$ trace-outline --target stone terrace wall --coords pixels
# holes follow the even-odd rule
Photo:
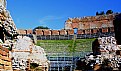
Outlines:
[[[67,30],[56,30],[42,29],[36,29],[35,31],[31,30],[26,30],[20,29],[18,30],[19,34],[28,35],[29,35],[31,31],[31,34],[35,33],[37,35],[73,35],[74,34],[74,30],[73,29]]]
[[[37,35],[44,35],[42,36],[47,35],[74,35],[74,30],[73,29],[63,30],[50,30],[46,29],[48,30],[43,29],[45,30],[41,29],[36,29],[35,31],[31,30],[26,30],[20,29],[18,30],[19,34],[26,35],[33,34],[33,33]],[[88,29],[81,29],[77,30],[77,35],[90,34],[95,34],[100,32],[101,33],[107,33],[114,32],[114,28],[112,27],[108,27],[104,28],[100,28]]]

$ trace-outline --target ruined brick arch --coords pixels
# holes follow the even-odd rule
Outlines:
[[[43,29],[39,29],[35,31],[36,33],[36,35],[74,35],[74,29],[77,29],[77,35],[88,34],[93,34],[104,33],[108,34],[106,33],[114,32],[113,21],[112,17],[113,18],[114,18],[116,14],[111,14],[109,15],[92,16],[88,17],[76,18],[70,18],[65,22],[65,26],[64,29],[58,30]],[[28,32],[27,30],[27,34],[29,34]],[[25,34],[24,31],[23,34]]]
[[[93,33],[93,29],[91,29],[91,35]]]
[[[85,34],[85,30],[83,30],[83,34]]]
[[[42,33],[44,36],[44,31],[42,29]]]
[[[38,29],[34,31],[32,30],[19,30],[19,34],[24,34],[24,35],[28,34],[32,34],[30,33],[34,34],[39,35],[46,35],[44,36],[49,35],[74,35],[74,29],[70,29],[66,30],[62,29],[64,30],[46,30],[48,29],[44,30],[42,29]],[[80,29],[76,28],[79,29],[75,32],[77,32],[77,35],[87,34],[91,34],[104,33],[109,33],[114,32],[114,28],[112,27],[109,27],[105,28],[101,28],[87,29]],[[35,33],[33,33],[32,32],[33,32]]]
[[[73,28],[74,32],[74,34],[78,34],[78,28]]]

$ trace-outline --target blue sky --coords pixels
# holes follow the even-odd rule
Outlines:
[[[105,12],[110,9],[114,11],[115,12],[121,12],[121,0],[7,0],[7,8],[10,12],[15,23],[18,29],[32,29],[38,26],[47,26],[52,29],[60,29],[64,28],[64,24],[66,20],[70,17],[72,18],[75,17],[92,16],[96,16],[95,15],[96,12],[105,11]]]

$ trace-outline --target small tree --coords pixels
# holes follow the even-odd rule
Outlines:
[[[105,14],[104,11],[99,12],[101,13],[97,12],[96,11],[96,16],[99,15],[104,15]]]
[[[99,15],[98,11],[97,13],[96,11],[96,16]]]
[[[47,27],[42,26],[38,26],[33,29],[50,29]]]
[[[35,31],[37,29],[50,29],[50,28],[42,26],[38,26],[34,28],[33,31]]]
[[[108,14],[112,14],[114,12],[112,10],[108,10],[106,13],[108,16]]]

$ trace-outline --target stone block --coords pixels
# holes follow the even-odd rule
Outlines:
[[[102,28],[102,33],[104,33],[108,32],[108,28]]]
[[[37,29],[34,31],[36,35],[43,35],[44,33],[42,29]]]
[[[51,30],[43,30],[44,34],[42,35],[51,35]]]
[[[59,35],[59,31],[57,30],[51,30],[51,34],[54,35]]]
[[[60,35],[67,35],[67,34],[66,30],[60,30]]]
[[[22,29],[19,29],[17,30],[19,34],[24,34],[25,35],[26,34],[26,30]]]
[[[31,29],[27,29],[26,32],[26,34],[33,34],[33,30]]]
[[[67,30],[67,32],[68,34],[66,35],[74,35],[74,30]]]
[[[84,34],[83,31],[84,30],[79,30],[78,29],[77,34],[82,35],[80,34]]]

